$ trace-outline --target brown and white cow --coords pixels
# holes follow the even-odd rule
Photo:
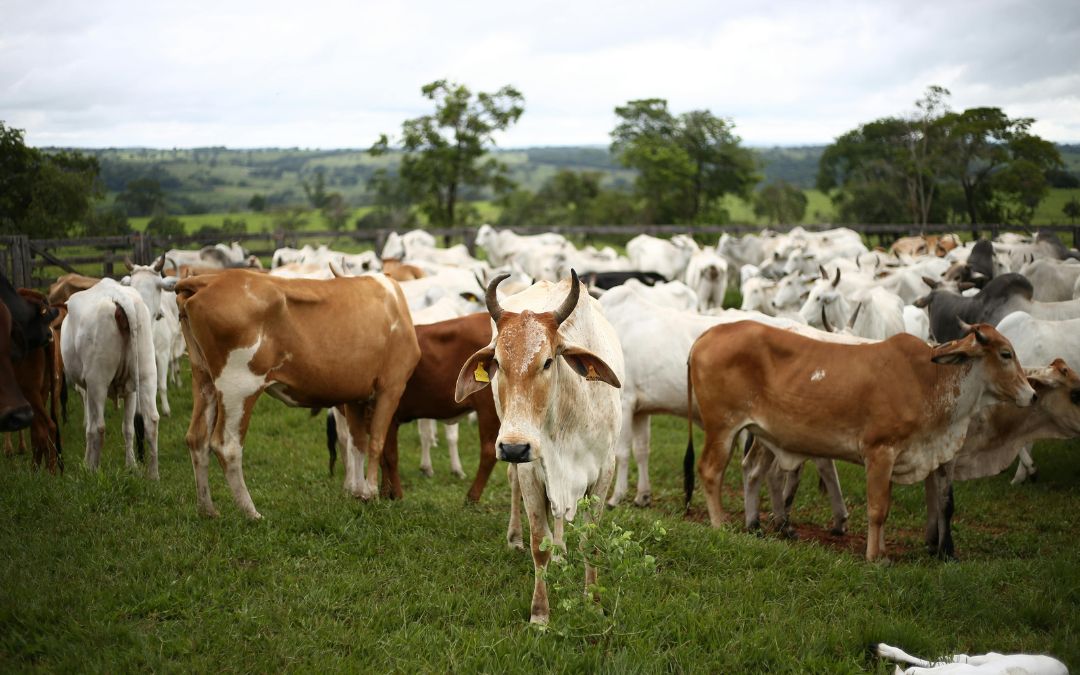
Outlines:
[[[398,471],[398,425],[419,419],[455,420],[474,410],[477,414],[481,454],[476,476],[466,498],[473,503],[479,500],[496,461],[495,444],[500,425],[489,387],[476,391],[460,402],[454,399],[459,366],[475,352],[491,343],[492,329],[488,313],[476,313],[465,316],[415,327],[421,358],[408,381],[388,431],[383,453],[382,495],[400,499],[402,493]],[[352,435],[336,431],[341,412],[335,408],[333,433],[343,440],[347,449]],[[333,473],[335,446],[333,439],[328,439],[331,455],[330,466]],[[346,461],[346,472],[352,470]]]
[[[511,485],[519,485],[529,520],[534,573],[531,622],[545,624],[550,613],[543,573],[552,553],[541,549],[541,542],[551,531],[549,519],[554,518],[555,544],[561,546],[563,522],[575,518],[579,500],[594,494],[600,497],[585,518],[599,519],[615,465],[614,448],[621,424],[620,381],[625,366],[617,334],[603,315],[599,303],[582,290],[575,272],[570,280],[558,283],[540,282],[500,303],[495,289],[507,275],[496,277],[487,288],[486,303],[496,330],[492,343],[473,354],[459,371],[454,399],[462,401],[491,384],[501,426],[496,445],[497,457],[511,463],[509,472]],[[596,571],[586,564],[586,588],[596,582]],[[517,497],[512,491],[512,500],[517,508]]]
[[[194,403],[187,439],[196,480],[198,510],[205,515],[218,515],[210,497],[208,477],[210,450],[218,456],[238,507],[250,518],[260,519],[245,485],[242,469],[243,442],[256,400],[263,391],[291,406],[321,408],[343,405],[351,434],[367,446],[366,482],[355,471],[349,488],[353,495],[366,500],[377,496],[379,464],[388,426],[420,353],[408,309],[398,284],[381,274],[325,280],[283,279],[245,270],[228,270],[216,275],[189,277],[175,287],[192,368]]]
[[[705,443],[698,469],[703,481],[711,523],[718,527],[726,520],[720,494],[731,447],[739,432],[746,428],[776,455],[779,468],[790,472],[808,457],[828,457],[866,465],[869,527],[866,556],[869,561],[884,555],[884,523],[889,511],[892,482],[907,484],[920,481],[960,451],[973,413],[997,401],[1011,401],[1025,407],[1036,398],[1007,340],[988,324],[973,326],[964,338],[933,348],[907,333],[867,346],[826,343],[750,321],[715,326],[700,337],[690,352],[688,397],[696,395],[705,432]],[[688,445],[685,468],[688,504],[693,484],[693,442]]]

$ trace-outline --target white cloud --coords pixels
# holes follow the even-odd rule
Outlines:
[[[703,107],[734,120],[743,139],[752,144],[824,142],[874,117],[908,112],[929,83],[951,88],[953,108],[995,104],[1011,114],[1037,117],[1036,132],[1058,141],[1080,141],[1080,7],[1074,0],[1028,3],[994,0],[975,3],[907,2],[680,2],[498,3],[486,1],[381,3],[314,0],[305,3],[244,0],[149,3],[124,0],[77,4],[59,0],[13,0],[0,29],[0,120],[25,130],[35,145],[188,147],[199,145],[337,147],[365,147],[381,133],[399,131],[401,121],[431,109],[419,92],[421,84],[444,77],[486,92],[511,83],[525,93],[527,110],[518,125],[499,139],[502,145],[606,144],[614,121],[613,107],[635,98],[666,97],[675,112]]]

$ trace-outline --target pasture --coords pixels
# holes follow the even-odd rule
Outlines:
[[[161,424],[161,482],[154,484],[124,469],[118,411],[110,409],[101,473],[89,474],[83,468],[82,404],[73,391],[64,437],[67,472],[58,478],[30,470],[26,454],[0,459],[0,671],[303,671],[892,672],[866,655],[865,644],[881,640],[925,656],[952,652],[1019,651],[1051,653],[1076,668],[1080,662],[1080,548],[1076,543],[1074,508],[1080,498],[1080,460],[1077,442],[1040,443],[1033,454],[1040,470],[1038,483],[1009,486],[1010,471],[991,479],[957,484],[955,530],[959,562],[943,563],[924,555],[922,486],[896,486],[886,535],[891,564],[864,563],[866,516],[862,468],[845,464],[839,468],[851,517],[849,536],[842,540],[827,536],[828,509],[809,466],[793,514],[802,535],[797,542],[742,532],[738,462],[728,472],[724,504],[734,513],[732,525],[710,530],[699,490],[689,517],[682,516],[682,457],[686,442],[685,420],[653,419],[653,507],[608,509],[604,521],[642,534],[658,520],[667,533],[644,547],[656,560],[656,573],[625,578],[605,594],[604,617],[579,616],[588,609],[559,607],[569,592],[552,593],[552,624],[545,632],[527,625],[533,566],[527,553],[507,549],[504,539],[509,491],[501,463],[479,504],[464,504],[467,482],[451,477],[444,445],[434,451],[436,475],[428,480],[419,473],[415,425],[403,428],[400,457],[405,500],[362,503],[343,494],[340,475],[328,477],[323,419],[263,397],[255,412],[244,455],[248,488],[266,520],[248,523],[236,509],[218,466],[211,466],[211,490],[222,517],[212,521],[196,515],[192,471],[184,439],[191,406],[190,382],[169,390],[175,415]],[[467,474],[475,471],[478,452],[475,426],[462,424],[461,453]]]

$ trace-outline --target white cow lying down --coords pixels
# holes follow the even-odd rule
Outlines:
[[[1064,664],[1053,657],[1042,655],[988,653],[983,655],[970,656],[965,654],[954,655],[945,661],[931,662],[909,655],[901,649],[880,643],[873,646],[872,651],[876,656],[902,664],[908,664],[915,667],[903,669],[898,665],[895,671],[895,675],[915,675],[926,673],[959,675],[963,674],[982,675],[1068,675],[1068,669]]]

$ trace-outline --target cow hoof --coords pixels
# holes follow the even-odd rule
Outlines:
[[[647,493],[635,498],[634,502],[635,506],[640,507],[647,507],[651,506],[651,494]]]
[[[247,514],[246,514],[249,520],[254,521],[259,521],[263,519],[263,517],[258,511],[253,511]]]
[[[457,470],[452,470],[452,474],[459,479],[465,479],[466,475],[464,471],[460,469],[455,469]]]
[[[148,472],[147,477],[149,480],[158,481],[160,480],[159,473],[158,471],[150,471],[152,472]]]
[[[518,534],[517,536],[507,539],[508,548],[512,550],[516,550],[523,551],[525,547],[524,546],[522,537]]]
[[[842,537],[846,536],[847,532],[846,530],[846,526],[842,526],[838,527],[834,526],[834,527],[830,529],[830,534],[837,537]]]
[[[211,507],[209,508],[202,508],[198,509],[199,516],[211,519],[215,519],[220,517],[220,515],[216,508]]]
[[[799,535],[796,530],[792,527],[785,527],[780,530],[782,536],[786,539],[795,541],[799,539]]]
[[[425,477],[430,478],[434,476],[434,472],[433,468],[429,467],[420,467],[420,471]]]
[[[541,626],[546,626],[549,619],[547,615],[541,615],[535,614],[530,617],[530,624]]]

